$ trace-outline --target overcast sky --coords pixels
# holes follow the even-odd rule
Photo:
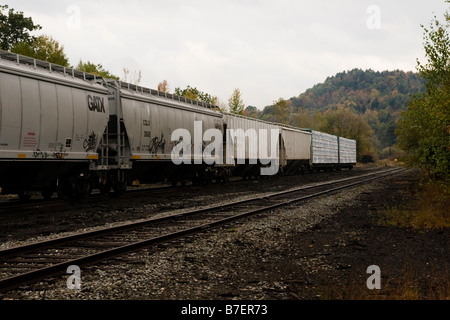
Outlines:
[[[428,26],[435,14],[440,21],[444,21],[443,14],[450,6],[443,0],[313,0],[309,1],[279,0],[129,0],[125,1],[109,0],[102,1],[52,0],[17,0],[5,2],[10,8],[21,11],[43,27],[37,34],[49,34],[63,45],[71,65],[76,65],[80,60],[100,63],[112,73],[123,77],[123,67],[142,72],[141,85],[155,89],[161,80],[167,80],[172,93],[176,87],[184,88],[189,85],[207,93],[218,96],[220,101],[226,102],[235,88],[240,88],[245,105],[252,105],[262,109],[281,97],[287,99],[299,94],[339,72],[355,68],[372,69],[376,71],[393,70],[415,71],[417,57],[423,62],[423,31],[420,25]]]

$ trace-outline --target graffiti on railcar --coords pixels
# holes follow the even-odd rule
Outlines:
[[[152,154],[157,154],[159,150],[162,152],[164,152],[166,141],[162,132],[160,136],[161,137],[156,136],[151,140],[149,148],[149,152]]]
[[[38,159],[46,159],[50,157],[51,155],[51,154],[45,151],[41,151],[40,149],[35,149],[37,150],[33,151],[32,157]]]
[[[84,140],[83,144],[83,148],[84,148],[86,152],[92,151],[96,151],[95,150],[97,143],[97,136],[93,130],[92,132],[87,139]]]
[[[69,154],[63,150],[63,146],[61,144],[59,151],[56,151],[52,153],[52,157],[55,159],[63,159]]]
[[[61,145],[59,150],[51,152],[43,151],[39,149],[34,150],[32,154],[32,158],[39,159],[47,159],[51,158],[56,159],[64,159],[68,154],[68,153],[64,151],[63,146]]]

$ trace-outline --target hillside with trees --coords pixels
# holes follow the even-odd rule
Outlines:
[[[331,108],[342,106],[349,107],[360,113],[364,114],[368,110],[384,110],[392,112],[405,109],[411,94],[416,94],[424,91],[424,81],[416,74],[411,72],[395,71],[388,71],[378,72],[371,70],[356,69],[346,72],[342,72],[332,77],[327,78],[324,83],[318,84],[299,96],[290,99],[294,108],[297,109],[301,107],[307,110],[324,111]]]
[[[416,73],[397,70],[380,72],[371,70],[354,69],[349,71],[345,71],[328,78],[322,83],[316,85],[298,96],[283,101],[281,98],[260,112],[256,112],[254,107],[248,106],[243,114],[269,121],[279,122],[283,118],[284,123],[300,127],[316,129],[335,134],[341,134],[350,138],[360,140],[362,144],[358,153],[360,157],[366,153],[372,154],[382,158],[395,156],[397,139],[395,131],[402,112],[406,109],[412,96],[425,92],[425,80]],[[280,113],[288,114],[280,118]],[[365,136],[357,136],[363,132]]]

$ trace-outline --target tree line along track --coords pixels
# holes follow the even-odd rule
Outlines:
[[[82,266],[104,260],[146,247],[155,245],[222,225],[256,214],[270,211],[302,201],[366,183],[400,172],[406,169],[388,169],[358,176],[305,186],[240,201],[231,202],[197,210],[188,211],[173,215],[160,218],[155,218],[133,223],[129,223],[114,227],[97,230],[11,248],[0,251],[0,292],[11,290],[25,284],[30,283],[66,272],[68,266],[73,265]]]

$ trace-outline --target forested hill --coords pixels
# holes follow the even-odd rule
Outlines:
[[[349,138],[357,139],[360,145],[359,156],[366,152],[374,153],[382,158],[395,155],[392,148],[397,142],[395,130],[402,111],[406,109],[411,96],[425,91],[424,80],[415,73],[396,70],[379,72],[368,70],[354,69],[354,70],[342,72],[328,78],[322,83],[318,84],[296,97],[285,100],[281,98],[272,105],[266,107],[261,111],[249,105],[243,114],[269,121],[285,123],[304,128],[310,128],[334,134],[347,134]],[[348,133],[355,130],[360,133],[352,135]]]
[[[424,91],[424,80],[416,74],[411,72],[395,71],[388,71],[378,72],[371,70],[354,69],[350,71],[339,73],[332,77],[328,77],[324,82],[316,85],[299,96],[290,99],[293,109],[303,108],[309,111],[325,111],[330,108],[342,106],[351,108],[359,113],[364,114],[367,109],[374,110],[384,110],[390,113],[395,113],[406,108],[410,95]]]

